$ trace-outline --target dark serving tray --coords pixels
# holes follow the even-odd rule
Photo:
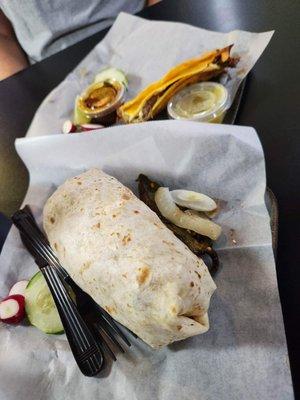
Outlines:
[[[265,201],[266,205],[270,218],[270,223],[272,235],[272,245],[275,258],[276,258],[277,247],[278,233],[278,205],[277,200],[274,194],[271,189],[267,187],[265,194]],[[226,114],[223,122],[226,124],[234,124],[237,116],[241,101],[245,86],[246,82],[246,77],[239,87],[233,102],[230,108]]]
[[[246,83],[246,78],[244,78],[239,87],[236,94],[232,104],[230,108],[227,111],[223,121],[224,124],[234,124],[235,121],[237,116],[241,101]]]
[[[272,234],[272,240],[273,250],[276,258],[277,243],[278,231],[278,206],[276,198],[273,192],[267,187],[265,195],[265,200],[266,204],[270,217],[270,222]],[[223,122],[226,124],[234,124],[239,108],[244,90],[246,81],[246,77],[240,85],[233,102],[226,114]],[[11,225],[10,221],[4,215],[0,213],[0,252],[2,248],[7,235]],[[165,113],[161,113],[158,117],[158,119],[164,119],[168,118]]]

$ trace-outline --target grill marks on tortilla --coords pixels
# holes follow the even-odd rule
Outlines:
[[[151,272],[149,267],[148,266],[144,266],[140,268],[138,268],[137,281],[139,285],[141,285],[145,284],[147,280],[149,280]]]

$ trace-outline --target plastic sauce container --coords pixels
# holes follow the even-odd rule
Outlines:
[[[78,100],[77,106],[83,114],[93,119],[98,119],[107,115],[114,112],[121,103],[124,97],[125,87],[121,83],[113,79],[101,82],[95,83],[89,86],[81,95]]]
[[[201,82],[189,86],[176,93],[170,100],[168,104],[168,113],[170,118],[181,120],[190,120],[202,122],[222,123],[226,110],[230,107],[229,93],[225,86],[219,83],[213,82]]]

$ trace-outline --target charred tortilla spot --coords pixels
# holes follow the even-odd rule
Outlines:
[[[82,182],[81,181],[77,181],[78,186],[79,185],[82,185]]]
[[[125,277],[123,278],[127,279],[127,273],[125,273],[121,275],[123,276],[121,277]]]
[[[138,269],[138,271],[139,271],[137,276],[137,280],[140,285],[144,284],[147,279],[149,278],[150,274],[150,270],[148,266],[144,266],[144,267]]]
[[[122,199],[125,200],[130,200],[131,197],[129,193],[125,193],[122,195]]]
[[[190,287],[194,287],[194,282],[190,282]]]
[[[120,237],[120,233],[118,232],[112,232],[110,236],[114,236],[115,234],[119,239]]]
[[[135,215],[136,214],[139,214],[139,211],[138,210],[134,210]]]
[[[53,225],[55,222],[55,218],[54,217],[50,217],[50,221]]]
[[[58,248],[58,245],[55,241],[54,246],[54,247],[57,252]]]
[[[174,243],[173,242],[169,242],[164,240],[162,240],[162,242],[170,246],[174,246]]]
[[[99,221],[98,223],[92,226],[91,228],[94,229],[100,229],[101,225]]]
[[[104,307],[109,314],[117,313],[116,312],[116,311],[115,307],[111,306],[106,306]]]
[[[196,271],[193,271],[197,274],[195,275],[198,275],[199,279],[201,279],[201,274]]]
[[[131,240],[131,238],[130,234],[128,234],[124,236],[122,240],[122,244],[124,245],[128,244]]]
[[[80,271],[80,275],[81,274],[85,271],[90,268],[91,264],[91,261],[86,261],[88,262],[84,262],[81,267],[79,273]]]
[[[171,311],[173,314],[177,314],[177,308],[174,306],[172,306]]]
[[[177,329],[179,332],[182,328],[182,326],[181,325],[177,325]]]

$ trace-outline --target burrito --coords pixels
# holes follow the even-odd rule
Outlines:
[[[46,202],[43,213],[43,224],[50,243],[61,263],[76,283],[116,320],[128,328],[154,349],[188,337],[206,332],[209,328],[208,311],[211,296],[216,287],[204,262],[195,255],[166,227],[152,210],[116,179],[97,169],[92,169],[84,173],[68,180],[58,188]]]
[[[239,60],[230,56],[231,45],[222,49],[218,49],[205,53],[198,57],[187,60],[169,70],[169,72],[159,80],[151,84],[144,89],[134,98],[123,104],[118,110],[118,114],[121,120],[126,123],[140,122],[148,120],[152,118],[165,108],[170,98],[183,88],[191,84],[202,81],[206,81],[216,77],[223,73],[226,67],[234,67]]]

